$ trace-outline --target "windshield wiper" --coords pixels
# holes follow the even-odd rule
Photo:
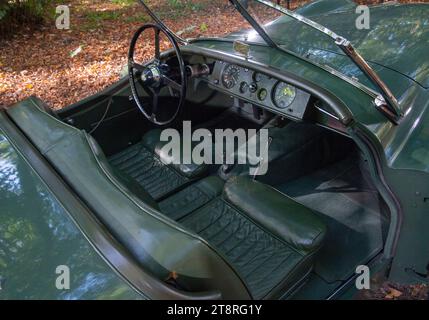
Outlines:
[[[396,98],[390,89],[379,76],[346,38],[340,36],[333,31],[301,15],[287,9],[270,1],[262,0],[255,0],[255,1],[265,5],[309,26],[330,37],[333,41],[355,64],[371,82],[378,88],[380,95],[374,101],[377,108],[391,121],[397,125],[402,114]],[[239,2],[240,9],[245,10],[247,15],[250,16],[250,15]],[[237,4],[238,0],[229,0]],[[245,15],[242,16],[247,19]]]

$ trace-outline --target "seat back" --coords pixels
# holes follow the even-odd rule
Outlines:
[[[108,163],[103,153],[94,140],[86,133],[66,124],[42,111],[38,106],[39,100],[31,98],[8,110],[9,115],[32,142],[90,208],[101,222],[105,225],[116,239],[125,246],[146,271],[161,280],[166,280],[173,273],[177,275],[176,282],[179,287],[190,292],[197,292],[218,290],[225,299],[247,299],[251,297],[245,284],[231,265],[211,246],[204,240],[161,214],[157,209],[157,205],[144,191],[132,184],[123,177],[118,177]]]

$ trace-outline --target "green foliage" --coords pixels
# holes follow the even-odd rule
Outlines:
[[[135,0],[109,0],[113,3],[117,5],[119,5],[123,7],[131,6],[135,4],[136,4],[137,1]]]
[[[116,20],[120,18],[122,14],[120,11],[90,11],[85,14],[85,16],[87,21],[82,27],[83,30],[93,30],[102,27],[104,21],[112,20]]]
[[[149,16],[144,13],[140,13],[130,16],[128,16],[124,18],[124,21],[128,23],[134,23],[138,22],[143,24],[149,22],[150,22],[150,20]]]
[[[115,20],[120,17],[121,13],[122,12],[114,11],[91,11],[86,14],[86,18],[91,22],[97,23],[101,22],[105,20]]]
[[[31,24],[38,23],[42,21],[48,9],[51,5],[58,0],[0,0],[0,34],[6,33],[13,30],[16,25]]]
[[[200,31],[203,32],[207,32],[208,30],[208,26],[204,21],[200,26]]]
[[[181,17],[185,16],[191,12],[189,11],[195,12],[204,10],[207,6],[207,1],[185,0],[167,0],[163,5],[155,10],[158,15],[161,19],[177,19]]]
[[[167,1],[170,6],[177,8],[183,6],[183,1],[181,0],[169,0]]]

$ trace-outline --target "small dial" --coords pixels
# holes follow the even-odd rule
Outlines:
[[[269,77],[265,75],[258,72],[256,72],[253,74],[253,78],[254,82],[258,83],[265,80],[269,79]]]
[[[258,94],[258,98],[260,101],[264,101],[266,98],[268,94],[267,90],[265,88],[261,88],[263,89],[259,90]]]
[[[295,99],[296,95],[296,88],[288,84],[281,82],[279,82],[274,89],[273,98],[274,103],[278,108],[283,109],[288,107],[292,104]]]
[[[240,74],[240,70],[237,66],[231,65],[227,65],[224,70],[222,74],[222,83],[226,89],[231,89],[237,85],[239,78]]]

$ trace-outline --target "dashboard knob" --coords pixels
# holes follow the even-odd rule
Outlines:
[[[244,94],[245,93],[248,91],[249,87],[249,86],[246,82],[242,82],[240,85],[240,93]]]
[[[249,87],[249,91],[252,93],[255,93],[258,89],[258,85],[255,83],[251,83]]]

